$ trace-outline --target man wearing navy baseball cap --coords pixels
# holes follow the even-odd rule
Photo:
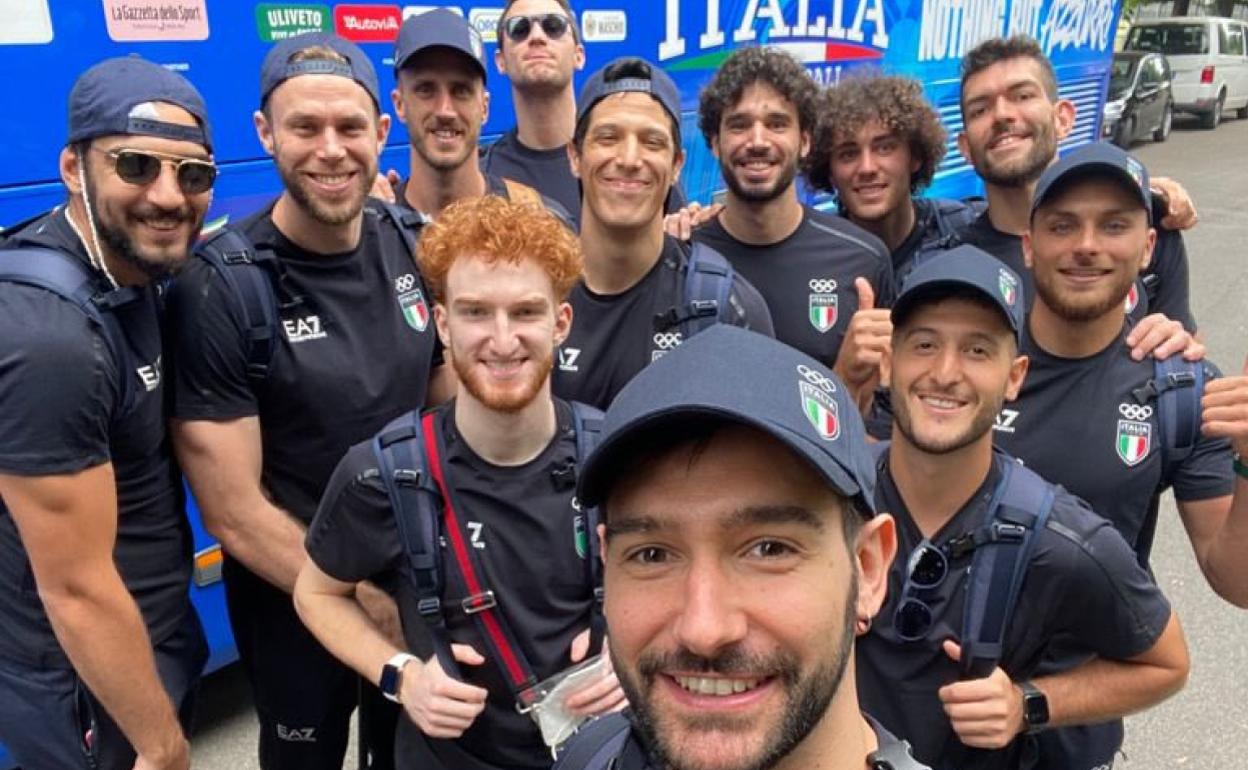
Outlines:
[[[890,384],[895,415],[891,440],[880,448],[875,504],[896,517],[900,555],[890,572],[888,597],[874,626],[858,643],[860,690],[865,708],[888,728],[913,740],[916,757],[938,769],[1035,767],[1035,734],[1053,726],[1098,722],[1155,704],[1181,687],[1188,665],[1186,646],[1170,606],[1120,534],[1078,500],[993,446],[993,425],[1005,402],[1013,401],[1027,373],[1027,358],[1019,354],[1026,301],[1018,274],[976,247],[962,246],[913,269],[892,309],[893,336],[882,366],[882,379]],[[1078,660],[1058,670],[1038,668],[1037,660],[1057,648],[1073,652]]]
[[[867,628],[882,600],[896,541],[891,516],[874,513],[875,474],[861,421],[841,382],[817,360],[762,335],[721,324],[700,334],[638,374],[607,410],[600,444],[586,463],[577,492],[582,504],[601,506],[606,609],[613,666],[629,697],[630,713],[597,720],[572,739],[556,768],[598,770],[613,758],[622,770],[812,767],[859,770],[865,766],[903,770],[917,768],[905,745],[859,712],[853,639]]]
[[[7,233],[0,251],[0,465],[0,631],[0,740],[23,768],[188,768],[186,737],[194,689],[208,652],[201,627],[188,600],[191,537],[183,510],[182,487],[167,443],[157,281],[182,264],[202,225],[216,174],[210,125],[202,97],[184,77],[138,56],[105,60],[80,75],[69,96],[67,141],[58,164],[68,203]]]
[[[445,396],[441,351],[431,319],[433,303],[413,261],[414,244],[423,220],[412,212],[368,198],[391,121],[380,109],[378,80],[372,61],[358,46],[331,33],[315,32],[289,38],[272,46],[261,67],[255,124],[261,145],[272,155],[284,188],[275,202],[207,239],[170,291],[171,348],[178,374],[173,402],[173,438],[208,529],[221,541],[226,555],[223,574],[230,617],[243,666],[253,688],[260,725],[259,751],[261,768],[340,769],[347,746],[350,716],[359,701],[360,679],[319,644],[298,619],[289,596],[305,557],[304,534],[334,467],[348,449],[400,414]],[[363,744],[379,747],[372,768],[388,766],[396,713],[369,682],[362,691],[386,718],[361,720]],[[392,600],[377,587],[362,582],[356,595],[381,626],[394,629],[396,613]]]
[[[1178,354],[1159,361],[1134,359],[1125,342],[1132,329],[1123,301],[1138,274],[1154,256],[1156,234],[1152,226],[1148,175],[1137,159],[1108,143],[1078,148],[1044,171],[1037,182],[1028,232],[1023,236],[1023,250],[1037,290],[1022,347],[1032,364],[1015,402],[1009,405],[996,429],[996,443],[1023,460],[1027,466],[1087,501],[1122,533],[1142,565],[1148,565],[1163,492],[1170,488],[1203,573],[1216,593],[1238,606],[1248,606],[1248,535],[1248,470],[1238,459],[1248,448],[1248,383],[1247,376],[1220,377],[1212,363],[1184,361]],[[1122,742],[1122,722],[1117,720],[1077,733],[1062,730],[1042,737],[1046,767],[1088,767],[1110,761]],[[1044,667],[1070,666],[1069,656],[1045,659]]]
[[[731,269],[725,258],[703,243],[692,249],[664,232],[664,206],[684,161],[680,132],[680,95],[673,81],[659,66],[635,57],[620,57],[591,75],[581,91],[575,133],[567,152],[581,188],[582,205],[580,231],[585,258],[585,275],[570,296],[576,322],[562,347],[553,383],[558,396],[604,408],[638,371],[708,325],[724,322],[774,336],[770,314],[759,292]]]

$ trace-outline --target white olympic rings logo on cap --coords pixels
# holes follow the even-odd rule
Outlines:
[[[806,380],[812,384],[821,388],[825,391],[831,393],[836,391],[836,385],[830,378],[804,364],[798,364],[797,369],[798,373]]]
[[[818,293],[831,293],[836,291],[838,287],[837,281],[833,279],[811,279],[808,284],[811,291]]]
[[[403,293],[409,291],[415,287],[416,279],[414,275],[410,273],[401,276],[395,280],[395,290],[400,293]]]
[[[661,350],[669,350],[681,344],[683,340],[681,332],[671,332],[669,333],[656,333],[653,338],[654,345]]]
[[[1152,407],[1147,405],[1138,405],[1127,403],[1121,403],[1118,408],[1121,415],[1126,419],[1139,421],[1146,420],[1152,416],[1154,411]]]

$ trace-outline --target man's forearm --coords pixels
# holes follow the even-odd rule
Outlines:
[[[1237,475],[1229,512],[1217,536],[1211,539],[1205,552],[1197,555],[1203,571],[1212,588],[1225,600],[1241,608],[1248,608],[1248,559],[1244,558],[1248,551],[1248,479]]]
[[[221,543],[226,552],[256,574],[286,592],[293,592],[295,581],[306,558],[306,552],[303,544],[306,528],[291,515],[262,499],[247,515],[236,512],[230,515],[210,515],[207,506],[201,506],[207,528]]]
[[[176,716],[176,711],[157,674],[151,643],[137,606],[115,571],[75,586],[50,590],[41,596],[57,638],[78,674],[116,723],[139,755],[163,765],[186,750],[185,737]]]
[[[320,592],[297,587],[294,593],[294,603],[301,620],[328,651],[371,683],[379,681],[382,665],[401,650],[392,643],[375,624],[354,597]]]

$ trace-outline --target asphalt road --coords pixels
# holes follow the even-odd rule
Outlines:
[[[1248,768],[1248,614],[1220,600],[1208,587],[1197,566],[1171,500],[1163,505],[1153,561],[1158,579],[1180,613],[1192,653],[1192,676],[1185,690],[1163,705],[1127,720],[1126,760],[1117,765],[1126,770],[1172,770],[1176,768]],[[1132,150],[1154,174],[1174,177],[1186,186],[1201,212],[1199,227],[1186,235],[1191,264],[1193,307],[1212,358],[1226,371],[1240,371],[1248,351],[1248,275],[1239,259],[1248,257],[1248,120],[1229,120],[1214,131],[1199,130],[1193,120],[1178,117],[1169,142],[1137,144]],[[203,770],[251,770],[259,767],[255,759],[256,725],[243,679],[236,669],[208,678],[194,743],[194,767]],[[350,753],[346,767],[355,768],[354,755]]]

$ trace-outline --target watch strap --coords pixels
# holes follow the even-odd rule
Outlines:
[[[1031,734],[1047,729],[1050,719],[1048,707],[1047,696],[1029,680],[1016,683],[1023,695],[1023,719],[1027,734]]]
[[[378,685],[384,697],[395,703],[401,703],[401,678],[402,670],[406,664],[414,660],[418,660],[417,656],[404,652],[400,652],[391,657],[383,666],[380,680]]]

